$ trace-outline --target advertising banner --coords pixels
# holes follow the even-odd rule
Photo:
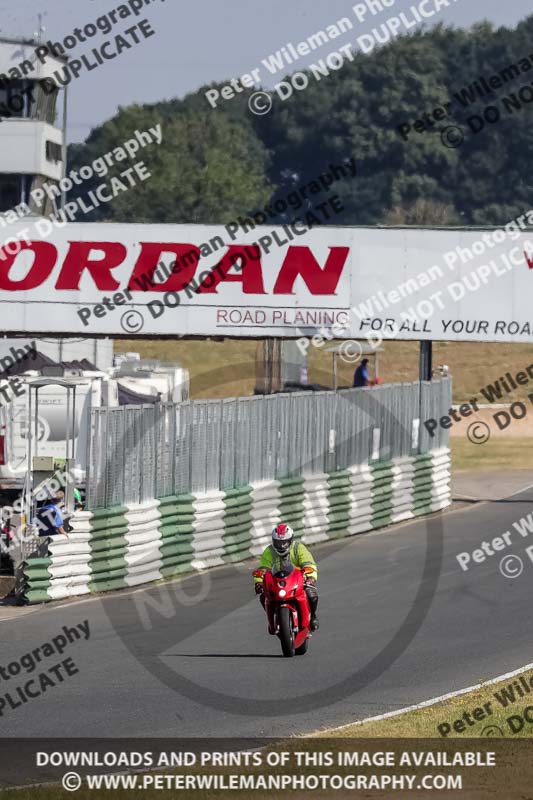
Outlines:
[[[363,338],[373,332],[385,339],[500,341],[533,342],[533,317],[530,300],[533,283],[533,233],[513,222],[497,230],[320,227],[300,230],[299,224],[272,227],[181,225],[69,224],[57,229],[43,219],[42,236],[19,237],[4,228],[0,258],[0,313],[3,332],[35,334],[40,333],[126,336],[178,336],[295,337],[321,335],[336,338]]]

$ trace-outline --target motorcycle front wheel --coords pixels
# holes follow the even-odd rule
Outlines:
[[[279,611],[279,637],[281,642],[282,652],[285,657],[294,657],[295,653],[294,644],[294,638],[292,617],[292,613],[288,607],[284,606]]]

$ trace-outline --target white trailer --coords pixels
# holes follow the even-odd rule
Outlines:
[[[31,372],[19,376],[23,393],[0,406],[0,504],[9,504],[20,494],[25,485],[28,468],[28,438],[31,433],[33,458],[52,460],[63,467],[66,453],[72,456],[70,468],[77,484],[83,485],[87,467],[87,447],[91,409],[106,406],[114,407],[132,402],[180,402],[189,399],[189,372],[176,365],[161,365],[156,362],[123,362],[120,367],[102,371],[84,371],[66,370],[65,374],[57,375],[57,384],[52,376]],[[69,396],[66,385],[75,387],[75,400]],[[32,384],[32,412],[29,406],[29,388]],[[0,380],[0,390],[8,385],[8,380]],[[37,414],[35,412],[35,390],[38,398]]]

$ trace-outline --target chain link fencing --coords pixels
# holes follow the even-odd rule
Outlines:
[[[309,391],[249,397],[92,409],[89,436],[89,463],[86,491],[86,508],[93,510],[189,492],[200,493],[212,490],[224,490],[262,481],[341,470],[350,466],[414,454],[448,446],[449,431],[438,426],[432,438],[424,426],[426,420],[447,414],[452,402],[450,377],[429,382],[390,384],[370,388],[315,392]],[[376,401],[383,414],[376,414]]]

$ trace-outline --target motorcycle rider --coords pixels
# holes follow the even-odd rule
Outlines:
[[[275,571],[281,567],[281,562],[288,559],[297,568],[312,567],[313,571],[306,574],[305,590],[309,603],[311,614],[310,629],[315,632],[319,627],[317,612],[318,602],[318,594],[316,583],[318,575],[316,562],[308,548],[301,542],[294,542],[294,531],[290,526],[284,523],[280,523],[272,531],[272,544],[265,549],[261,557],[259,567],[261,569],[271,569]],[[261,605],[265,608],[265,599],[263,593],[263,577],[254,577],[255,591],[260,597]]]

